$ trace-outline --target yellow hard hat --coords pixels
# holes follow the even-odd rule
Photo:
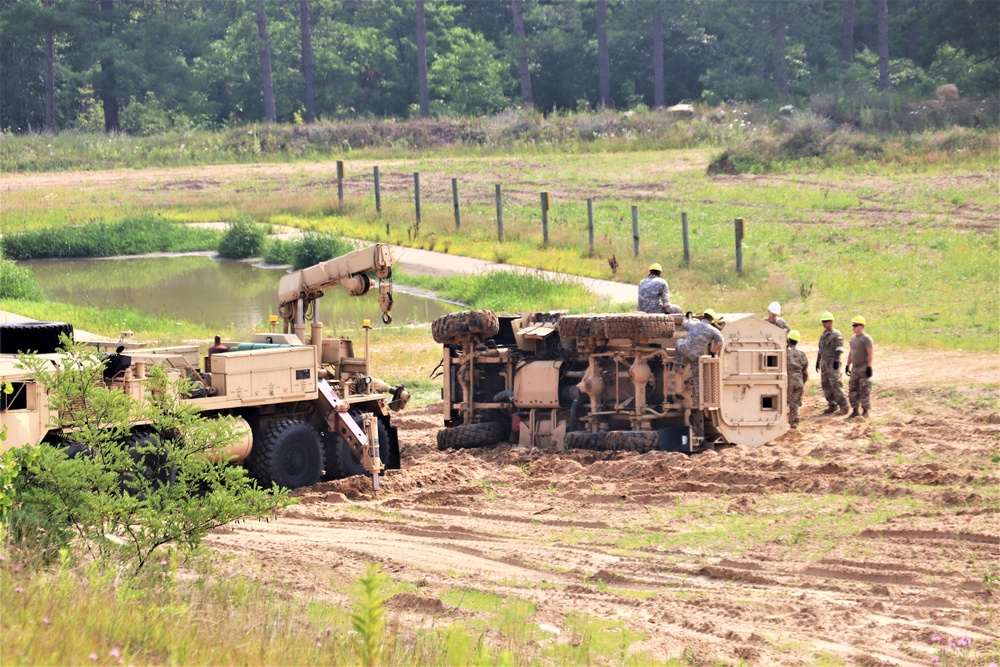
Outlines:
[[[662,272],[662,266],[658,263],[653,262],[649,267],[648,271],[653,271]]]
[[[821,322],[824,321],[834,321],[834,317],[833,315],[830,311],[826,311],[822,313],[821,318]]]
[[[715,311],[711,309],[706,309],[703,314],[704,316],[708,316],[713,322],[717,317]]]
[[[789,341],[798,342],[800,339],[800,332],[797,330],[792,330],[788,333],[787,338]]]
[[[859,315],[854,318],[852,322],[852,326],[854,324],[859,324],[865,326],[866,326],[866,319],[862,316]]]

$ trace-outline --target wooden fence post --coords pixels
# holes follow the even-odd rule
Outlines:
[[[548,246],[549,240],[548,215],[548,210],[550,205],[548,192],[541,192],[540,194],[542,215],[543,239],[543,244]]]
[[[501,184],[495,184],[496,206],[497,218],[498,240],[501,244],[503,241],[503,214],[502,193]]]
[[[343,186],[344,172],[344,162],[341,160],[337,160],[336,165],[337,180],[338,200],[339,206],[343,208],[344,202]]]
[[[419,233],[419,231],[421,220],[421,209],[420,186],[420,176],[419,172],[413,172],[414,181],[415,203],[415,211],[416,221],[414,233],[415,237]]]
[[[683,248],[684,265],[689,266],[690,264],[690,255],[689,232],[687,212],[682,212],[682,226]]]
[[[456,230],[461,229],[461,219],[458,189],[458,183],[457,178],[451,178],[452,187],[453,201],[455,225]]]
[[[382,212],[380,186],[380,177],[379,168],[376,164],[374,167],[374,183],[375,203],[377,213],[380,217]]]
[[[589,198],[587,201],[588,229],[589,243],[589,255],[594,256],[594,229],[593,206],[593,199]]]
[[[736,268],[737,274],[742,276],[743,272],[743,250],[742,245],[744,234],[744,222],[742,218],[736,218],[734,222],[736,258]]]
[[[638,206],[633,204],[631,208],[632,218],[632,231],[634,251],[635,257],[639,257],[639,225]]]

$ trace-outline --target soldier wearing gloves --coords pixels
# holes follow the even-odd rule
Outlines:
[[[805,382],[808,380],[808,360],[806,354],[796,347],[800,339],[800,334],[798,330],[793,330],[788,333],[786,365],[787,365],[788,421],[790,427],[796,430],[799,423],[799,408],[801,404]]]
[[[687,312],[683,328],[688,331],[686,338],[678,340],[672,362],[681,365],[692,364],[692,373],[694,402],[696,407],[701,403],[698,360],[700,356],[709,352],[713,355],[717,354],[722,348],[724,341],[722,334],[713,324],[717,314],[711,309],[707,309],[699,321],[691,320],[691,313]],[[692,426],[693,434],[697,437],[704,437],[704,431],[702,419],[703,415],[701,411],[692,412],[693,421]]]
[[[843,335],[837,330],[832,327],[834,318],[831,312],[827,311],[820,316],[824,330],[819,341],[816,370],[821,376],[823,392],[829,405],[823,414],[831,414],[839,410],[839,414],[846,415],[848,411],[848,403],[843,390],[840,368],[840,357],[844,349]]]
[[[867,418],[870,408],[870,398],[872,370],[874,347],[872,337],[864,331],[866,324],[865,318],[860,315],[854,318],[852,325],[854,333],[849,342],[850,349],[846,373],[850,378],[849,385],[849,398],[852,409],[848,419],[862,416]]]

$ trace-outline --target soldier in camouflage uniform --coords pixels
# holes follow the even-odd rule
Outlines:
[[[873,358],[874,354],[872,337],[863,331],[867,320],[862,316],[857,316],[852,323],[854,334],[849,342],[850,349],[847,365],[845,371],[850,378],[849,385],[849,398],[852,409],[849,419],[861,416],[867,417],[870,409],[870,396]]]
[[[781,314],[781,305],[777,302],[772,302],[768,307],[768,313],[766,321],[786,331],[786,333],[790,331],[790,328],[784,319],[778,316]]]
[[[840,357],[844,349],[843,335],[837,330],[833,328],[833,315],[828,311],[822,314],[821,319],[824,329],[819,341],[816,370],[821,376],[823,390],[828,406],[823,414],[831,414],[839,410],[842,415],[848,414],[848,403],[843,390],[840,368]]]
[[[660,277],[663,267],[658,263],[652,263],[649,268],[649,275],[640,282],[638,289],[638,308],[639,312],[663,314],[670,311],[671,306],[670,301],[669,287],[667,281]],[[678,307],[677,312],[681,312]]]
[[[699,365],[698,360],[700,356],[709,352],[716,354],[721,350],[724,340],[720,330],[713,325],[716,315],[713,310],[707,308],[700,321],[690,320],[690,312],[682,327],[688,331],[686,338],[678,340],[672,362],[681,365],[692,364],[692,388],[695,406],[699,405],[701,400],[700,391]],[[704,433],[703,421],[703,413],[699,410],[692,412],[692,424],[693,434],[697,437],[703,437]]]
[[[797,344],[800,339],[800,333],[796,330],[791,330],[788,335],[787,342],[787,352],[786,359],[788,383],[787,387],[788,399],[788,423],[791,428],[796,429],[799,423],[798,411],[802,400],[804,384],[808,379],[808,360],[806,354],[797,348]]]

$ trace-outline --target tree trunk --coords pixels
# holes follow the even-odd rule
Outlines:
[[[907,35],[907,57],[916,63],[919,53],[920,39],[919,22],[916,17],[919,15],[919,9],[917,5],[917,0],[910,0],[908,10],[911,22]]]
[[[300,0],[300,24],[302,47],[302,66],[305,88],[305,99],[306,123],[314,123],[316,119],[316,96],[314,76],[313,59],[311,35],[311,20],[308,0]]]
[[[257,15],[257,20],[259,35],[261,42],[261,53],[262,87],[264,99],[265,115],[267,122],[276,123],[276,112],[273,83],[267,19],[264,0],[260,0]]]
[[[784,67],[784,63],[786,52],[785,38],[786,34],[786,25],[779,11],[778,4],[781,0],[771,0],[769,16],[770,22],[771,54],[773,79],[782,95],[788,94],[788,82]]]
[[[607,0],[597,0],[597,12],[596,23],[598,44],[600,103],[601,108],[610,108],[612,104],[610,81],[610,61],[607,40],[606,24],[607,16]]]
[[[662,108],[665,104],[664,56],[663,45],[663,26],[661,12],[662,8],[662,4],[658,4],[654,9],[653,24],[653,42],[652,46],[653,54],[653,76],[654,98],[654,108]]]
[[[879,90],[887,90],[889,86],[889,59],[888,36],[888,0],[878,0],[878,29],[879,51]]]
[[[55,110],[54,71],[54,38],[51,17],[48,15],[44,41],[45,45],[45,131],[49,133],[58,133]],[[52,0],[42,0],[47,14],[51,14]]]
[[[416,24],[418,78],[420,111],[420,118],[429,118],[429,96],[426,51],[426,30],[424,0],[416,0]]]
[[[115,59],[112,55],[106,55],[100,59],[101,75],[100,92],[104,113],[105,129],[106,133],[120,132],[120,108],[116,93]],[[100,7],[102,13],[107,12],[105,18],[107,22],[105,33],[109,40],[113,33],[113,26],[114,0],[101,0]]]
[[[526,44],[526,38],[523,19],[523,0],[512,0],[511,4],[512,8],[515,37],[517,41],[517,54],[522,101],[525,108],[533,108],[533,100]]]
[[[762,11],[760,5],[761,0],[747,0],[752,19],[753,27],[752,27],[754,38],[750,53],[748,54],[752,63],[751,68],[755,75],[761,80],[766,80],[767,76],[766,61],[765,57],[768,38],[762,17]]]
[[[856,0],[843,0],[844,8],[843,34],[842,41],[842,61],[850,64],[853,60],[855,19],[854,15],[855,11]]]

